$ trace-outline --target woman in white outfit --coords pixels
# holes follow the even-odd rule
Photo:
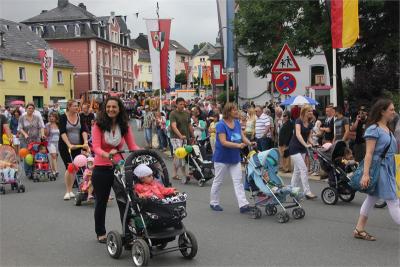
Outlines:
[[[311,122],[313,118],[313,110],[311,106],[306,105],[301,108],[300,116],[295,123],[295,134],[293,135],[289,144],[289,154],[294,165],[294,169],[291,181],[291,185],[294,187],[300,186],[300,182],[302,184],[306,199],[314,199],[318,197],[311,192],[308,180],[308,172],[307,167],[305,161],[305,157],[307,154],[307,149],[312,146],[311,131],[313,127]]]
[[[223,114],[223,119],[219,121],[216,127],[216,140],[215,151],[213,156],[215,175],[211,189],[210,198],[210,208],[215,211],[221,211],[223,210],[220,204],[219,195],[224,176],[228,173],[232,178],[235,192],[240,212],[243,213],[250,211],[242,182],[241,160],[240,151],[247,145],[252,145],[243,132],[238,118],[238,111],[236,105],[233,103],[228,103],[224,105]]]

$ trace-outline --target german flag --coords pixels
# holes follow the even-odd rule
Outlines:
[[[332,44],[332,48],[347,48],[352,46],[356,41],[359,35],[359,29],[358,6],[358,0],[331,0],[331,26]]]

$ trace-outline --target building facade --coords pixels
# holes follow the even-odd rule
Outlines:
[[[82,3],[76,6],[68,2],[68,0],[58,0],[58,4],[56,8],[48,11],[45,10],[40,14],[32,18],[22,21],[33,31],[45,39],[51,47],[55,49],[67,59],[75,66],[75,97],[79,98],[81,94],[91,90],[117,91],[123,92],[134,88],[135,83],[134,74],[134,59],[137,51],[130,46],[130,32],[126,24],[126,17],[122,16],[117,16],[112,11],[109,16],[97,17],[86,10],[86,6]]]
[[[8,104],[14,100],[21,100],[25,102],[34,102],[38,108],[43,106],[43,105],[56,102],[61,99],[69,99],[74,97],[74,84],[73,65],[68,62],[60,53],[54,51],[52,85],[50,88],[44,88],[44,79],[40,61],[38,55],[38,51],[50,47],[47,43],[35,33],[30,30],[26,25],[2,19],[0,19],[0,104]]]

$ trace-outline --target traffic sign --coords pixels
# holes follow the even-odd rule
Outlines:
[[[296,71],[300,71],[299,65],[297,63],[294,56],[287,43],[285,43],[280,52],[272,67],[271,72],[278,72],[291,71],[295,72]]]
[[[288,95],[292,94],[295,90],[297,85],[297,82],[295,78],[292,74],[288,73],[282,73],[278,75],[275,81],[275,87],[280,93],[284,95]]]

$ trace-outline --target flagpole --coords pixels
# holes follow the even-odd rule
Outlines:
[[[337,59],[336,54],[336,50],[334,47],[332,50],[333,63],[332,61],[333,67],[333,72],[332,76],[333,80],[333,84],[331,96],[331,101],[336,108],[337,104],[337,65],[336,63]]]
[[[161,41],[159,37],[158,42],[159,51],[160,65],[160,87],[159,92],[160,108],[160,112],[162,112],[162,93],[161,76]],[[156,10],[158,21],[158,31],[160,30],[160,26],[159,13],[159,5],[157,1],[157,10]]]

